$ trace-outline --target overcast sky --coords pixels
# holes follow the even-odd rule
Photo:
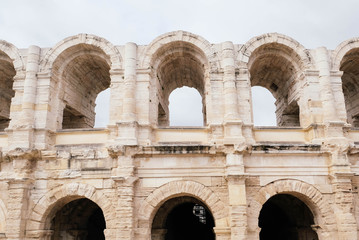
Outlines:
[[[254,36],[270,32],[278,32],[289,36],[298,41],[307,48],[316,48],[322,46],[333,49],[343,41],[353,37],[359,37],[359,0],[353,0],[240,0],[227,1],[223,0],[152,0],[57,0],[0,0],[0,39],[4,39],[19,48],[26,48],[31,45],[37,45],[41,47],[51,47],[66,37],[80,33],[88,33],[97,35],[106,39],[116,45],[121,45],[127,42],[134,42],[140,45],[147,45],[158,36],[164,33],[176,30],[185,30],[201,36],[213,43],[218,43],[226,41],[243,44]]]

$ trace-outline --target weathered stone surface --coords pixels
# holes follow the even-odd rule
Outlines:
[[[176,208],[188,203],[202,206],[213,222],[210,233],[220,240],[256,239],[275,234],[266,232],[265,222],[276,219],[264,219],[265,211],[274,199],[289,209],[292,202],[304,209],[287,212],[306,212],[308,219],[290,216],[306,226],[296,232],[302,240],[306,234],[316,239],[357,239],[359,226],[359,163],[358,159],[359,127],[359,38],[348,39],[332,51],[325,48],[307,49],[290,37],[275,33],[270,33],[255,37],[244,43],[227,42],[212,44],[198,35],[177,30],[160,36],[147,45],[139,46],[134,43],[116,46],[103,38],[88,34],[81,34],[64,39],[50,49],[33,46],[20,50],[8,42],[0,40],[0,129],[0,210],[0,239],[81,239],[90,234],[96,234],[85,223],[94,218],[103,223],[102,229],[97,229],[98,238],[136,240],[163,239],[173,229],[166,229],[166,221]],[[196,88],[202,98],[204,126],[200,127],[169,127],[169,96],[173,90],[184,86]],[[270,91],[275,98],[277,127],[257,127],[253,125],[251,86],[261,86]],[[96,98],[100,92],[111,88],[109,122],[106,128],[98,129],[94,128]],[[293,226],[291,230],[284,228],[278,230],[288,233],[299,226]]]

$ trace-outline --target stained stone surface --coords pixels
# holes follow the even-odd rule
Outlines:
[[[359,207],[358,189],[359,183],[359,86],[359,37],[342,42],[336,49],[307,49],[292,38],[274,32],[253,37],[245,43],[227,42],[213,44],[198,35],[183,31],[175,31],[160,36],[147,45],[126,44],[116,45],[99,36],[81,34],[64,39],[50,49],[33,46],[21,50],[2,39],[0,44],[0,239],[19,240],[81,239],[164,240],[188,239],[247,240],[254,239],[349,240],[358,239]],[[169,127],[169,97],[172,91],[183,86],[196,88],[202,97],[204,127]],[[277,126],[271,127],[253,126],[251,86],[260,86],[268,89],[275,98]],[[111,92],[109,122],[106,128],[93,128],[95,119],[95,101],[98,94],[109,88]]]

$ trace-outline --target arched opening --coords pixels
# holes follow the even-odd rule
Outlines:
[[[347,114],[348,123],[352,124],[353,127],[359,127],[359,49],[353,49],[346,54],[341,61],[340,70],[343,71],[342,80],[342,86],[345,99],[345,103]]]
[[[271,93],[270,91],[263,87],[255,86],[251,88],[252,94],[252,101],[253,117],[253,121],[255,126],[276,126],[275,103],[275,99]]]
[[[299,77],[298,71],[300,68],[298,63],[300,63],[300,56],[294,52],[291,48],[277,43],[269,43],[271,44],[266,44],[256,49],[251,55],[249,63],[249,67],[251,78],[251,85],[264,87],[270,91],[275,99],[276,113],[276,118],[277,126],[291,126],[289,127],[300,126],[299,111],[299,107],[297,103],[298,93],[297,88],[295,86]]]
[[[269,199],[263,206],[260,212],[258,225],[261,229],[260,234],[260,240],[270,240],[274,239],[281,240],[318,240],[317,234],[311,227],[314,223],[314,218],[312,213],[305,203],[293,196],[288,194],[277,194]]]
[[[166,201],[159,209],[155,216],[152,224],[151,239],[154,240],[181,240],[185,239],[190,240],[215,240],[215,235],[213,230],[214,226],[214,220],[212,215],[208,208],[200,201],[192,197],[178,197]]]
[[[60,112],[57,127],[59,129],[93,128],[95,123],[95,102],[99,93],[110,87],[110,61],[108,56],[99,48],[88,44],[79,44],[69,48],[60,54],[56,60],[53,67],[53,77],[57,84],[58,95],[60,102],[58,112]]]
[[[10,110],[11,100],[14,96],[15,92],[13,89],[13,79],[16,73],[13,63],[10,57],[5,53],[1,51],[0,52],[0,103],[1,101],[0,108],[0,131],[4,131],[4,129],[8,127],[10,120]]]
[[[170,126],[203,126],[203,121],[204,121],[203,117],[202,106],[203,108],[202,97],[196,89],[187,87],[182,87],[176,89],[172,91],[169,97]]]
[[[50,228],[53,232],[51,239],[54,240],[66,239],[87,240],[105,240],[104,229],[106,229],[106,224],[105,219],[103,213],[101,209],[97,204],[90,200],[86,198],[81,198],[70,202],[63,206],[59,209],[54,210],[50,215],[51,219],[51,228]]]
[[[195,88],[198,91],[202,98],[202,105],[203,121],[206,125],[206,99],[205,80],[206,70],[208,63],[204,53],[197,47],[189,43],[180,41],[176,41],[165,45],[158,50],[154,55],[152,59],[152,66],[154,70],[156,78],[157,94],[156,93],[158,120],[158,126],[164,127],[169,125],[169,96],[172,91],[178,88],[185,87]]]

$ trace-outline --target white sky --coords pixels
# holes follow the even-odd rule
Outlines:
[[[42,47],[51,47],[66,37],[80,33],[88,33],[97,35],[106,39],[116,45],[120,45],[130,42],[147,45],[158,36],[164,33],[177,30],[184,30],[200,35],[212,43],[218,43],[226,41],[242,44],[255,36],[270,32],[278,32],[292,37],[307,48],[316,48],[322,46],[333,49],[343,41],[353,37],[359,37],[359,0],[263,0],[180,0],[174,1],[168,0],[29,0],[0,0],[0,39],[4,39],[19,48],[26,48],[33,44]]]

